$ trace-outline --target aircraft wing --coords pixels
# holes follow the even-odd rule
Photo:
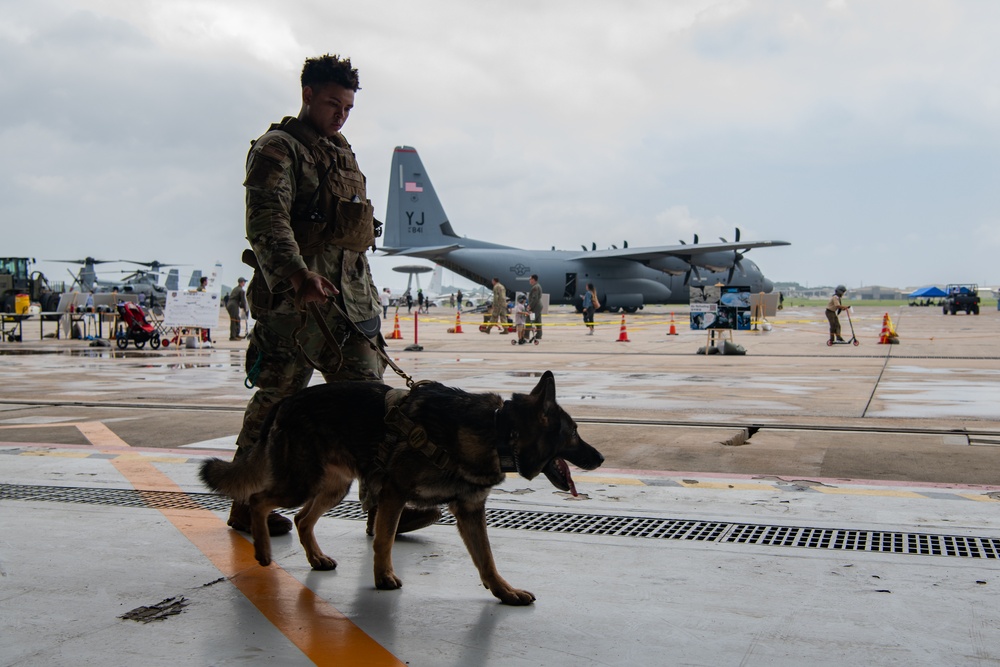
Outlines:
[[[380,250],[388,255],[397,256],[416,257],[430,259],[446,254],[452,251],[464,247],[459,244],[451,244],[449,245],[413,247],[405,248],[380,248]]]
[[[734,251],[739,252],[753,248],[785,246],[791,243],[783,241],[760,241],[756,242],[710,243],[684,244],[665,246],[652,246],[629,248],[582,251],[570,259],[626,259],[636,261],[646,261],[667,256],[671,256],[686,259],[704,254],[726,251]]]

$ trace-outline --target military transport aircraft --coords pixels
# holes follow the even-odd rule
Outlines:
[[[734,242],[700,244],[696,235],[693,243],[676,245],[597,250],[595,245],[589,250],[528,250],[461,237],[453,230],[415,148],[407,146],[397,146],[393,155],[384,235],[381,250],[390,255],[426,258],[480,285],[490,286],[492,277],[497,277],[509,292],[528,291],[530,274],[537,274],[553,304],[579,304],[587,282],[594,282],[603,309],[633,312],[647,304],[689,303],[689,286],[723,284],[750,287],[751,292],[772,292],[773,285],[753,262],[743,256],[748,249],[791,245],[783,241],[741,242],[738,228]]]

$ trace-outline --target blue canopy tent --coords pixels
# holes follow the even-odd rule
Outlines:
[[[918,289],[908,295],[908,298],[914,299],[915,298],[930,298],[943,297],[947,295],[946,292],[935,286],[931,286]]]

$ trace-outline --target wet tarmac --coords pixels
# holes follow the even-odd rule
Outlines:
[[[489,501],[492,509],[522,513],[532,522],[584,515],[603,525],[647,522],[636,532],[523,528],[514,521],[490,530],[504,576],[534,591],[540,600],[529,610],[500,607],[480,586],[453,526],[433,526],[396,545],[405,589],[387,594],[370,586],[370,546],[356,517],[323,518],[317,532],[342,564],[336,573],[311,573],[294,538],[278,544],[277,565],[265,569],[245,560],[249,543],[224,527],[225,503],[206,510],[162,508],[152,492],[209,500],[194,473],[205,455],[230,456],[247,398],[242,360],[245,342],[220,341],[211,348],[122,351],[83,341],[35,340],[29,319],[22,343],[0,342],[0,517],[10,533],[0,543],[5,605],[0,606],[0,652],[6,664],[222,664],[599,665],[1000,664],[1000,574],[1000,314],[946,316],[931,308],[858,309],[852,320],[861,345],[828,347],[821,309],[787,308],[771,320],[773,331],[735,332],[747,355],[697,355],[707,336],[682,326],[683,312],[599,316],[597,335],[587,336],[578,315],[559,309],[548,316],[541,345],[511,346],[509,336],[483,334],[463,316],[464,333],[454,335],[455,316],[420,317],[420,352],[404,351],[413,341],[412,318],[400,316],[405,339],[390,341],[391,356],[414,379],[435,379],[471,391],[528,391],[544,369],[555,372],[560,403],[579,420],[581,434],[608,457],[603,469],[575,476],[584,497],[575,500],[538,481],[508,480]],[[186,599],[179,609],[148,626],[118,616],[171,597]],[[692,532],[653,541],[641,535],[670,520]],[[877,344],[886,313],[899,334],[899,345]],[[848,549],[838,535],[864,535],[865,547]],[[884,539],[918,547],[873,548]],[[389,373],[386,382],[403,387],[403,380]],[[667,335],[673,317],[679,336]]]

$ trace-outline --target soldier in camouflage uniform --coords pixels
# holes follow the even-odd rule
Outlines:
[[[506,324],[508,320],[507,315],[507,303],[506,290],[498,278],[494,277],[492,281],[493,299],[490,320],[485,332],[490,333],[494,325],[499,328],[501,334],[507,334],[508,332]]]
[[[255,322],[246,357],[247,378],[258,388],[246,408],[236,456],[257,443],[264,417],[277,402],[307,386],[315,368],[327,380],[381,381],[385,364],[368,340],[385,347],[380,332],[380,301],[365,254],[374,244],[379,231],[366,192],[366,182],[350,146],[340,131],[350,114],[359,85],[357,74],[349,59],[330,54],[306,60],[301,76],[302,106],[298,116],[285,118],[252,144],[246,167],[246,233],[253,252],[244,252],[245,260],[256,268],[246,293]],[[234,502],[228,525],[249,532],[249,506]],[[402,517],[400,530],[432,524],[440,515],[427,511]],[[331,346],[305,306],[314,302],[340,346]],[[288,533],[292,522],[275,512],[267,519],[271,535]],[[364,337],[353,330],[331,304],[332,299],[364,333]]]
[[[237,286],[231,289],[226,302],[226,309],[230,318],[230,333],[229,340],[233,341],[241,339],[241,329],[242,323],[241,314],[241,310],[249,312],[245,289],[246,278],[240,277]]]

